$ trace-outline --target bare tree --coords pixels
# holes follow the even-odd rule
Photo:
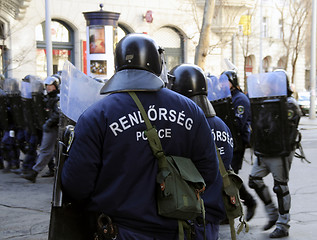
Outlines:
[[[306,21],[309,15],[311,7],[311,1],[307,0],[296,1],[290,0],[284,0],[283,7],[278,8],[281,14],[282,34],[283,34],[282,38],[283,44],[285,48],[285,54],[284,69],[287,70],[289,61],[290,59],[292,70],[292,74],[291,83],[294,83],[294,79],[296,70],[296,65],[298,58],[300,52],[303,51],[305,44]],[[288,7],[288,9],[285,8]]]
[[[200,31],[200,35],[199,42],[196,49],[195,56],[195,64],[199,66],[204,70],[206,58],[208,54],[211,38],[211,22],[212,22],[215,5],[215,0],[206,0],[205,2],[204,13],[201,30]]]
[[[11,27],[11,31],[5,29],[3,22],[1,25],[0,23],[0,34],[1,32],[0,39],[0,64],[2,64],[0,69],[4,75],[5,73],[9,71],[9,67],[11,67],[10,70],[12,70],[12,64],[16,64],[15,65],[14,69],[18,68],[23,65],[30,62],[31,60],[27,58],[29,54],[32,50],[34,46],[29,47],[31,48],[26,48],[22,50],[13,57],[15,58],[8,58],[8,56],[4,57],[7,53],[7,51],[11,51],[6,47],[6,40],[16,31],[23,28],[25,26],[21,26],[19,27],[15,26]]]

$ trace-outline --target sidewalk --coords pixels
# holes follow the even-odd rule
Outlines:
[[[317,128],[317,116],[315,119],[311,119],[307,116],[303,117],[301,117],[300,122],[300,129],[306,129]]]
[[[13,240],[47,240],[50,214],[53,184],[53,178],[43,178],[39,176],[35,185],[13,173],[4,173],[0,172],[0,239],[4,240],[8,239]],[[43,173],[47,170],[45,169],[42,173]]]

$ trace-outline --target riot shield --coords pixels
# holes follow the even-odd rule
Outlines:
[[[32,104],[34,111],[34,116],[35,120],[34,122],[35,126],[37,129],[42,130],[43,125],[45,122],[47,118],[47,113],[45,110],[44,90],[44,84],[42,79],[38,77],[34,76],[34,78],[32,77],[31,85],[32,99]]]
[[[31,134],[35,134],[36,132],[35,122],[34,115],[34,110],[32,104],[32,98],[31,85],[30,81],[22,81],[21,86],[21,90],[22,104],[23,114],[25,125],[25,129]]]
[[[291,148],[289,141],[289,130],[286,105],[287,101],[287,82],[286,75],[282,72],[272,72],[268,73],[250,75],[247,79],[248,92],[250,99],[252,115],[252,132],[251,137],[255,155],[258,156],[285,156],[289,155]]]
[[[4,84],[4,91],[6,92],[8,101],[8,105],[10,108],[10,113],[12,116],[13,123],[15,127],[23,129],[25,125],[24,126],[24,121],[22,105],[21,94],[21,80],[20,80],[13,78],[6,78]]]
[[[3,91],[0,87],[0,131],[4,130],[8,130],[9,124],[8,120],[7,105],[7,97],[5,91]]]
[[[70,201],[68,197],[62,192],[61,185],[61,177],[62,169],[68,155],[68,145],[73,135],[74,126],[76,123],[80,115],[92,104],[105,96],[106,95],[100,95],[100,90],[104,84],[103,82],[99,82],[89,77],[75,68],[70,62],[65,62],[61,77],[62,81],[60,93],[60,101],[61,111],[59,129],[59,137],[57,163],[57,169],[54,182],[49,233],[49,240],[66,240],[73,239],[84,240],[88,230],[85,220],[86,216],[83,210]]]
[[[219,79],[215,76],[211,76],[207,77],[208,87],[208,98],[211,102],[216,112],[216,115],[222,119],[229,128],[233,137],[234,141],[234,151],[238,151],[243,149],[241,137],[240,133],[238,129],[238,124],[235,118],[234,107],[232,102],[232,98],[228,79],[226,75],[221,75]]]

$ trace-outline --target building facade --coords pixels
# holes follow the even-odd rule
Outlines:
[[[205,0],[155,0],[151,1],[141,0],[119,0],[115,1],[105,0],[50,0],[51,28],[51,37],[53,45],[53,73],[62,69],[65,60],[69,60],[79,69],[85,72],[86,60],[87,25],[83,12],[99,11],[99,4],[103,4],[103,10],[120,14],[117,31],[118,40],[128,33],[146,33],[153,37],[165,50],[167,64],[169,69],[180,63],[194,63],[196,47],[198,43],[204,10]],[[262,72],[271,71],[282,66],[285,53],[280,37],[279,26],[280,13],[274,5],[278,0],[264,0],[261,8],[256,4],[260,1],[250,0],[229,0],[225,1],[216,1],[214,16],[212,23],[211,45],[207,57],[207,63],[204,70],[209,73],[218,76],[227,68],[224,59],[229,59],[237,67],[241,85],[244,89],[246,76],[252,73],[258,73],[262,67]],[[0,7],[0,46],[1,52],[0,71],[8,77],[22,78],[29,74],[38,75],[44,79],[47,75],[45,30],[45,0],[1,0]],[[304,48],[298,59],[294,83],[298,91],[305,89],[305,53]],[[259,30],[262,23],[262,36]],[[262,19],[260,13],[260,9],[262,9]]]

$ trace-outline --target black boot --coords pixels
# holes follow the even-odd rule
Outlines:
[[[37,182],[36,181],[36,178],[38,174],[38,172],[37,172],[32,169],[33,170],[28,171],[27,173],[23,173],[20,175],[21,177],[26,179],[32,182],[33,183]]]
[[[239,191],[240,195],[240,197],[244,202],[244,204],[247,208],[246,219],[246,221],[250,221],[253,217],[254,216],[257,205],[256,202],[251,194],[249,193],[244,185],[243,183]]]
[[[276,228],[269,236],[271,237],[269,238],[281,238],[289,236],[289,235],[288,231],[280,228]]]
[[[12,169],[10,170],[11,172],[16,174],[19,175],[27,173],[29,171],[31,171],[26,169],[22,167],[18,169]]]
[[[255,213],[255,210],[257,206],[256,202],[254,202],[251,206],[247,206],[247,208],[246,221],[250,221],[253,217]]]
[[[46,178],[49,177],[54,177],[55,171],[54,169],[50,169],[41,176]]]
[[[268,221],[268,223],[263,227],[263,231],[264,229],[265,231],[270,229],[276,224],[277,220],[276,218],[276,220],[272,220]]]

